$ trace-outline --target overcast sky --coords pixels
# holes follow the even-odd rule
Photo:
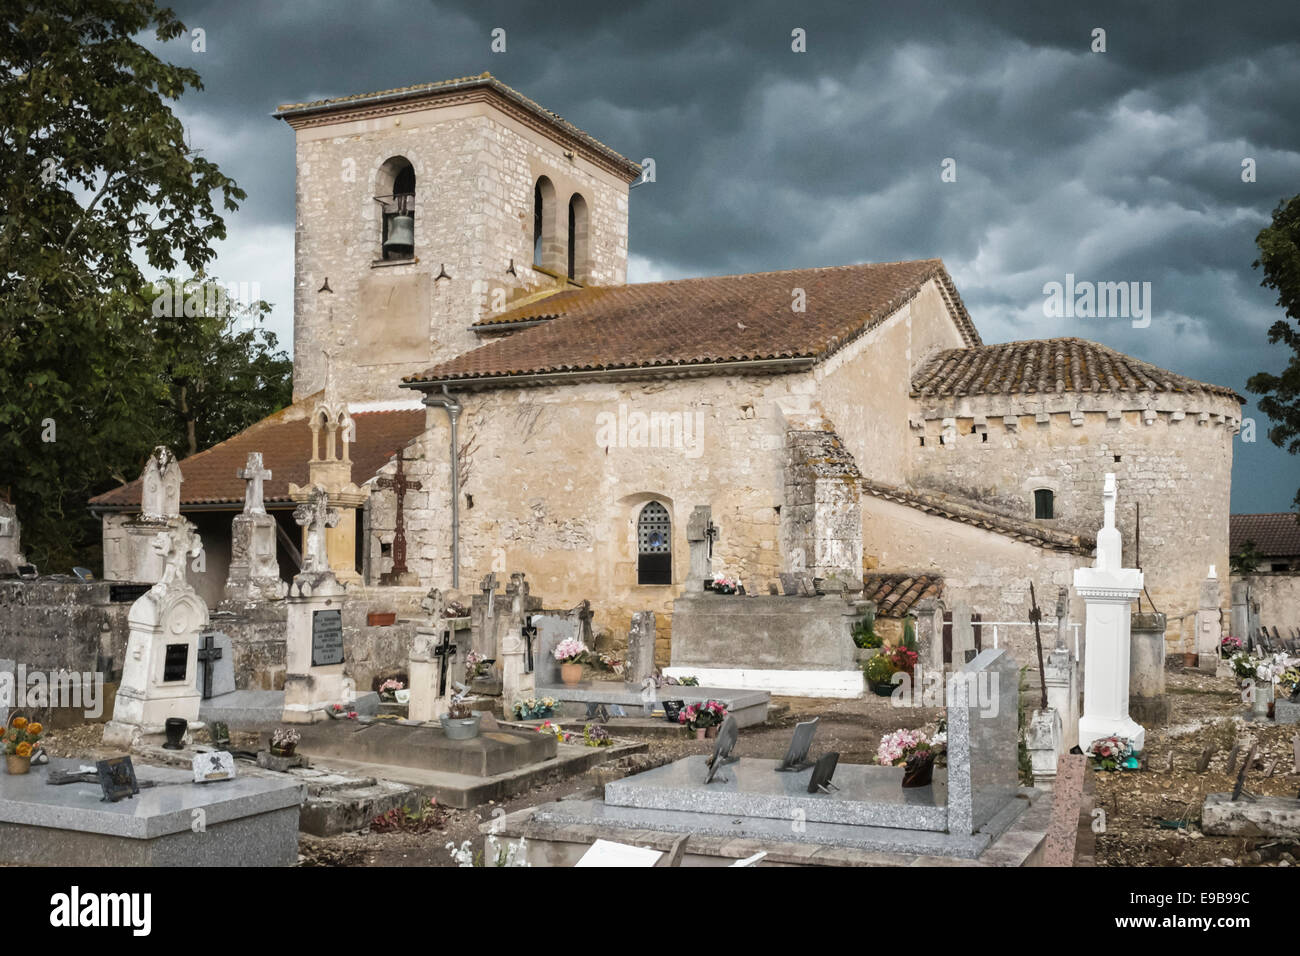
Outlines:
[[[1283,368],[1285,354],[1266,342],[1266,328],[1282,314],[1252,265],[1255,236],[1279,200],[1300,192],[1300,4],[1093,3],[1086,13],[1042,3],[776,3],[439,3],[309,0],[266,4],[195,1],[172,4],[186,26],[205,30],[203,53],[181,39],[158,48],[165,59],[198,69],[206,87],[176,104],[197,145],[249,193],[241,211],[230,216],[216,271],[224,281],[257,282],[275,310],[271,326],[292,345],[293,132],[268,115],[277,105],[480,73],[486,70],[634,160],[655,158],[657,181],[631,191],[629,281],[932,257],[942,257],[986,342],[1071,335],[1093,339],[1182,374],[1244,390],[1250,373]],[[1257,421],[1256,442],[1234,441],[1233,511],[1288,511],[1300,479],[1300,461],[1267,442],[1267,421],[1248,403],[1242,414]],[[1128,318],[1045,318],[1043,285],[1069,275],[1091,281],[1151,283],[1151,323],[1140,329]],[[490,52],[493,29],[506,30],[506,53]],[[806,53],[791,51],[795,28],[806,31]],[[956,182],[942,181],[944,160],[955,160]],[[1242,182],[1246,158],[1255,160],[1256,182]],[[1096,28],[1105,29],[1105,52],[1092,52]]]

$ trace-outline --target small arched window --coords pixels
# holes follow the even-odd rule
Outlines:
[[[559,273],[560,257],[556,234],[555,211],[555,189],[549,178],[542,176],[535,182],[534,197],[533,236],[533,266]]]
[[[1038,489],[1033,492],[1035,519],[1051,519],[1055,518],[1054,509],[1054,492],[1049,489]]]
[[[570,280],[586,281],[588,268],[588,248],[589,220],[587,204],[581,194],[576,193],[570,198],[568,210],[567,275]]]
[[[378,193],[375,198],[382,208],[380,242],[382,260],[414,258],[414,206],[416,182],[415,172],[411,163],[403,157],[392,157],[382,165],[377,179]]]
[[[666,508],[658,501],[651,501],[642,508],[637,524],[638,560],[638,584],[643,585],[671,584],[671,519]]]

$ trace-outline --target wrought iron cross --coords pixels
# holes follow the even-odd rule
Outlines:
[[[215,646],[213,632],[208,632],[203,634],[201,638],[202,642],[196,656],[199,665],[203,670],[203,682],[202,699],[212,699],[212,680],[216,661],[222,658],[223,652],[221,648]]]
[[[392,565],[391,574],[395,576],[408,573],[406,561],[406,538],[404,528],[404,501],[407,490],[422,490],[421,482],[408,480],[404,471],[403,449],[399,449],[396,458],[396,472],[392,478],[382,477],[376,480],[376,486],[383,490],[392,489],[395,494],[395,531],[392,549]]]
[[[719,537],[719,529],[710,519],[707,524],[705,530],[705,536],[708,542],[708,557],[711,559],[713,555],[713,547],[714,541]]]
[[[457,648],[455,644],[451,642],[451,626],[445,625],[442,634],[442,639],[434,653],[440,659],[439,678],[439,697],[445,696],[447,687],[447,676],[448,662],[451,655]]]

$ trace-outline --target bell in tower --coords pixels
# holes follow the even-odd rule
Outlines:
[[[384,207],[384,239],[382,245],[384,259],[412,258],[414,246],[414,215],[413,211],[415,184],[414,169],[407,163],[395,177],[392,196],[377,197]]]

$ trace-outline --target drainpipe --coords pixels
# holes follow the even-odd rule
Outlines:
[[[440,406],[447,412],[450,428],[451,503],[451,524],[452,538],[451,551],[452,573],[452,588],[459,589],[459,495],[458,438],[458,419],[463,407],[449,391],[445,383],[442,387],[442,396],[426,395],[422,402],[429,406]]]

